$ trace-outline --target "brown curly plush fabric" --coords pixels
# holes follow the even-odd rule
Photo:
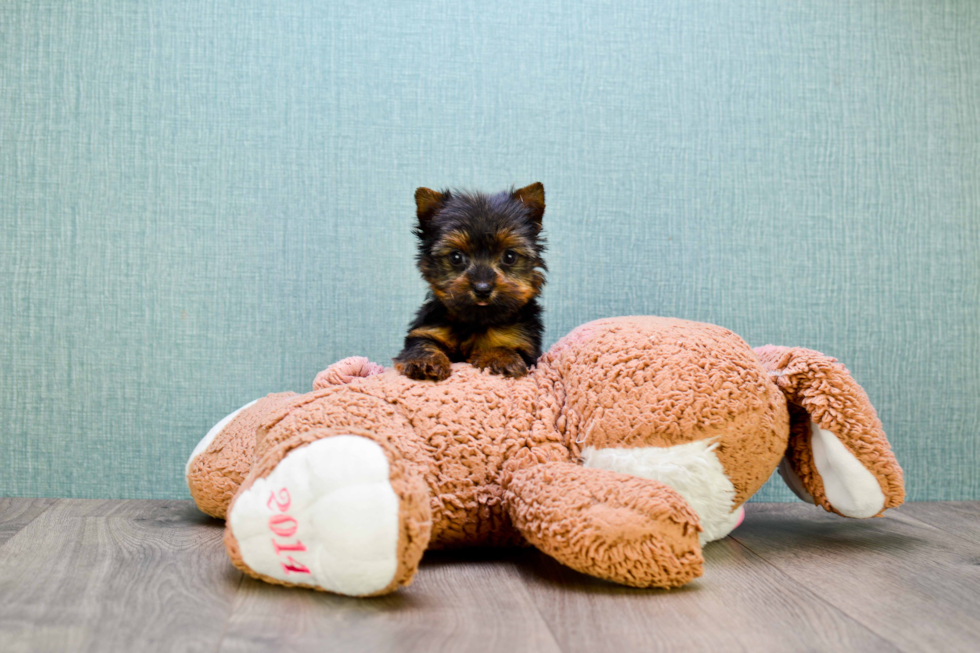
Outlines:
[[[862,389],[819,360],[796,354],[779,358],[780,377],[773,376],[773,350],[761,351],[762,361],[738,336],[721,327],[665,318],[631,317],[600,320],[579,327],[555,344],[524,379],[507,379],[457,363],[445,382],[414,381],[359,357],[343,360],[318,375],[315,391],[302,395],[276,395],[245,410],[191,466],[223,479],[206,487],[196,480],[195,500],[210,514],[225,514],[233,490],[241,491],[271,472],[287,453],[316,440],[341,434],[358,434],[381,445],[391,469],[390,481],[399,501],[398,572],[383,594],[409,582],[425,548],[470,545],[530,543],[579,571],[633,586],[677,587],[702,574],[698,515],[676,489],[663,482],[580,465],[585,449],[665,452],[676,446],[707,440],[733,490],[733,512],[767,480],[791,444],[787,396],[844,439],[849,448],[881,479],[891,506],[901,501],[901,475]],[[800,475],[815,487],[819,483],[803,452],[790,450]],[[256,576],[242,559],[230,528],[225,539],[235,565]],[[801,374],[831,379],[821,383],[794,383]],[[211,460],[237,451],[238,463]]]
[[[317,375],[312,386],[315,390],[327,387],[331,385],[338,385],[348,383],[357,378],[370,376],[384,372],[384,367],[370,361],[365,357],[355,356],[338,361]]]
[[[679,587],[702,574],[703,560],[698,540],[698,517],[681,496],[662,483],[605,470],[591,470],[572,463],[550,462],[528,467],[508,476],[505,486],[509,512],[516,526],[532,545],[573,569],[633,587]]]
[[[228,505],[251,469],[257,430],[266,414],[296,395],[293,391],[269,395],[260,399],[250,408],[242,411],[214,438],[203,454],[194,458],[189,465],[187,480],[191,495],[200,510],[213,517],[225,518]]]
[[[832,512],[842,514],[832,506],[825,495],[823,482],[815,466],[810,441],[810,420],[834,434],[842,443],[876,478],[886,499],[883,510],[899,506],[905,500],[903,473],[890,448],[877,414],[865,392],[852,378],[846,367],[833,358],[812,350],[768,345],[754,350],[791,405],[791,438],[787,459],[804,486],[817,504]]]
[[[391,440],[399,455],[418,466],[431,493],[432,521],[431,547],[484,544],[488,545],[512,543],[521,539],[512,527],[503,503],[499,477],[505,460],[519,451],[540,449],[562,460],[569,460],[568,450],[561,445],[561,434],[555,429],[533,429],[537,392],[533,377],[514,380],[482,372],[467,364],[455,364],[451,378],[441,383],[413,381],[392,370],[376,375],[355,378],[345,385],[331,386],[297,397],[269,415],[259,430],[256,457],[262,457],[266,450],[305,432],[326,425],[339,433],[361,428],[378,432],[398,431],[400,436]]]
[[[662,447],[711,438],[718,442],[717,454],[736,490],[736,506],[744,502],[766,482],[786,450],[788,416],[784,398],[747,344],[734,333],[721,327],[668,318],[634,317],[598,320],[575,329],[542,357],[539,367],[552,368],[562,380],[564,435],[574,458],[587,446],[602,448]]]

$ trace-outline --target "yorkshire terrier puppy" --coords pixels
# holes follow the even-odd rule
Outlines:
[[[401,353],[393,360],[397,370],[413,379],[443,380],[449,376],[451,362],[469,362],[476,367],[509,377],[522,377],[541,354],[542,310],[536,300],[544,284],[546,266],[541,256],[546,247],[541,232],[545,203],[542,183],[535,183],[518,190],[494,194],[437,192],[427,188],[416,189],[417,225],[414,232],[419,240],[417,264],[431,291],[411,324]]]

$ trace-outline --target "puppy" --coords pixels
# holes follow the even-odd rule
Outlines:
[[[510,377],[522,377],[540,356],[543,327],[537,298],[545,283],[544,240],[541,233],[545,204],[543,184],[537,182],[524,188],[488,195],[481,193],[439,192],[426,188],[416,189],[417,225],[414,232],[419,241],[417,264],[431,291],[411,324],[402,351],[394,360],[395,368],[412,379],[441,381],[449,376],[451,362],[468,362],[481,369]]]

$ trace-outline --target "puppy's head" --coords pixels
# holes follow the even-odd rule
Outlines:
[[[415,194],[418,222],[415,233],[419,239],[418,266],[433,293],[456,319],[480,323],[505,319],[538,295],[545,282],[545,263],[541,257],[545,247],[541,231],[545,205],[543,184],[535,183],[523,188],[490,195],[479,193],[439,192],[426,188],[418,188]]]

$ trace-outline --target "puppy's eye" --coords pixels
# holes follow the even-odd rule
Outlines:
[[[464,263],[465,259],[464,255],[458,251],[453,251],[448,255],[448,259],[451,264],[456,267],[460,266]]]
[[[503,264],[508,266],[513,265],[517,262],[518,258],[518,254],[512,250],[506,250],[501,259]]]

